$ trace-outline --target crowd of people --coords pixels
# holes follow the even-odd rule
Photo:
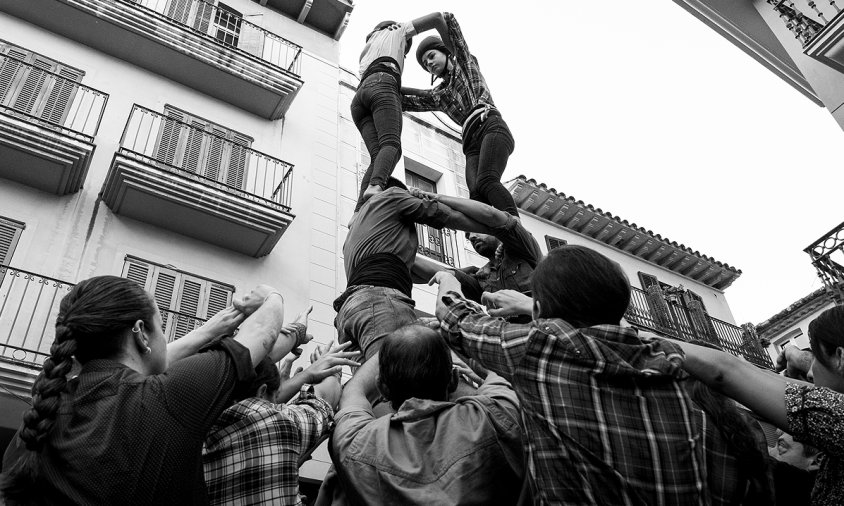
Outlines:
[[[335,301],[337,345],[315,348],[309,367],[291,374],[294,351],[310,341],[307,310],[285,325],[284,295],[269,286],[258,286],[185,337],[167,344],[155,299],[132,280],[105,275],[79,282],[61,302],[51,353],[33,387],[32,406],[4,457],[0,491],[6,504],[508,504],[637,505],[844,504],[844,306],[827,310],[809,325],[810,351],[787,347],[781,359],[784,375],[760,369],[705,342],[689,343],[642,332],[622,321],[630,300],[630,283],[618,263],[587,247],[566,244],[543,255],[535,239],[523,226],[512,198],[499,181],[514,143],[453,15],[436,13],[406,23],[382,22],[369,34],[361,59],[361,82],[351,110],[372,157],[343,248],[347,287]],[[391,174],[400,155],[401,110],[442,110],[462,125],[470,200],[409,189]],[[418,257],[416,223],[460,229],[487,265],[452,270]],[[304,497],[299,488],[298,468],[321,442],[327,441],[332,465],[316,497]],[[399,84],[412,36],[431,28],[440,33],[419,43],[416,60],[440,82],[433,90],[409,90]],[[413,283],[437,284],[435,317],[419,319],[412,296]],[[343,386],[341,373],[347,366],[355,373]]]

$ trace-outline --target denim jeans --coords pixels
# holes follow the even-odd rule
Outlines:
[[[363,356],[362,362],[371,358],[380,348],[384,337],[398,329],[417,320],[417,316],[414,310],[415,302],[397,289],[372,286],[360,286],[352,288],[350,293],[338,311],[335,321],[339,343],[352,341],[354,347],[360,349]]]
[[[463,143],[463,151],[466,158],[466,177],[471,199],[488,204],[500,210],[518,217],[518,211],[513,197],[500,180],[507,164],[508,159],[514,149],[514,140],[506,123],[500,115],[496,113],[488,116]]]
[[[359,86],[351,104],[352,118],[363,139],[370,156],[370,163],[362,180],[356,211],[362,206],[361,197],[369,185],[378,185],[384,188],[401,155],[400,139],[402,127],[402,118],[401,99],[398,82],[394,76],[385,72],[375,72],[366,78]]]

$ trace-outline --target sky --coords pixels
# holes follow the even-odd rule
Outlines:
[[[383,0],[358,0],[341,41],[341,64],[355,71],[365,35],[381,20],[407,21],[438,10],[448,10],[456,15],[472,53],[477,57],[496,104],[512,131],[517,144],[502,180],[524,175],[743,271],[742,275],[725,292],[736,323],[761,322],[822,285],[804,248],[844,221],[840,193],[844,179],[837,153],[844,134],[829,114],[672,1],[638,2],[611,0],[582,2],[469,0],[399,2]],[[424,36],[416,38],[405,68],[403,86],[429,87],[430,79],[415,62],[415,47]]]

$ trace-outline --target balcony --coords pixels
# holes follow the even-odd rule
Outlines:
[[[254,257],[266,256],[274,247],[294,218],[290,206],[292,187],[292,165],[252,149],[242,144],[148,109],[134,105],[101,193],[103,201],[113,212]]]
[[[759,367],[772,369],[773,365],[768,354],[764,351],[752,332],[710,316],[693,303],[685,304],[675,295],[664,293],[652,286],[648,292],[632,287],[630,304],[624,318],[633,326],[685,341],[702,340],[719,346],[725,351],[745,359]]]
[[[134,64],[267,119],[279,119],[284,115],[303,83],[299,75],[301,47],[246,20],[233,10],[199,0],[26,0],[0,3],[0,10]]]
[[[798,0],[791,2],[785,2],[781,0],[766,0],[783,21],[788,29],[801,44],[806,54],[841,72],[844,72],[844,16],[834,0],[823,1]]]
[[[429,226],[421,224],[416,224],[417,237],[418,241],[418,253],[451,267],[458,268],[460,267],[457,255],[457,235],[456,231],[449,229],[443,229],[439,230]]]
[[[108,98],[107,94],[7,55],[0,55],[0,161],[0,176],[47,192],[62,195],[76,192],[83,186],[94,150],[94,141]]]
[[[262,5],[267,5],[295,19],[300,23],[331,37],[335,40],[339,40],[348,24],[354,6],[352,0],[259,0]]]

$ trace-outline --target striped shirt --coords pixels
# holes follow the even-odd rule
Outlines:
[[[277,404],[258,398],[245,399],[226,409],[209,432],[203,450],[204,471],[210,504],[242,505],[261,504],[301,505],[298,484],[299,458],[322,440],[333,426],[333,410],[326,401],[313,395],[312,386],[304,386],[296,401],[288,404]]]
[[[641,505],[711,504],[705,458],[704,413],[695,407],[679,382],[683,357],[681,349],[667,340],[643,341],[635,329],[606,325],[577,329],[560,319],[541,319],[522,325],[487,316],[479,306],[452,292],[442,299],[449,309],[440,323],[443,333],[453,346],[495,372],[510,377],[522,404],[522,415],[527,440],[528,468],[537,501],[542,504],[595,505],[612,504]]]
[[[460,28],[453,14],[445,12],[444,17],[454,52],[450,57],[452,68],[444,78],[442,82],[431,90],[426,90],[420,95],[403,95],[402,100],[403,111],[429,111],[436,110],[444,112],[457,124],[462,125],[475,107],[483,104],[491,106],[495,106],[488,87],[481,72],[476,58],[470,53]]]

